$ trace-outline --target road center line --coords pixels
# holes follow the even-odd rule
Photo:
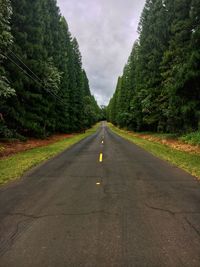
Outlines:
[[[100,153],[99,160],[99,162],[102,162],[103,160],[103,153]]]

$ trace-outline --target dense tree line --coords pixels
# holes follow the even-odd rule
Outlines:
[[[141,17],[138,29],[140,35],[138,41],[135,42],[132,52],[124,69],[122,77],[119,77],[116,90],[111,100],[107,109],[108,119],[118,126],[140,131],[183,132],[200,129],[200,0],[147,0]]]
[[[65,132],[80,131],[86,129],[99,120],[100,110],[94,98],[91,94],[87,77],[85,72],[82,67],[82,61],[77,40],[71,37],[66,20],[61,15],[56,0],[0,0],[0,104],[1,108],[0,113],[0,136],[13,136],[17,135],[28,136],[45,136],[57,132]]]

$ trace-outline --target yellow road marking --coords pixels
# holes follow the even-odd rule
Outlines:
[[[103,153],[100,153],[99,160],[99,162],[102,162],[103,160]]]

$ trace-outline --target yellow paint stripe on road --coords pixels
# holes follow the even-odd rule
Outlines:
[[[103,160],[103,153],[100,153],[99,160],[99,162],[102,162]]]

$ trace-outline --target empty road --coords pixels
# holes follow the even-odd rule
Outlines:
[[[100,267],[165,267],[200,267],[200,184],[196,179],[183,171],[157,158],[113,133],[103,123],[97,133],[89,137],[28,173],[20,180],[0,188],[0,267],[77,267],[81,266]]]

